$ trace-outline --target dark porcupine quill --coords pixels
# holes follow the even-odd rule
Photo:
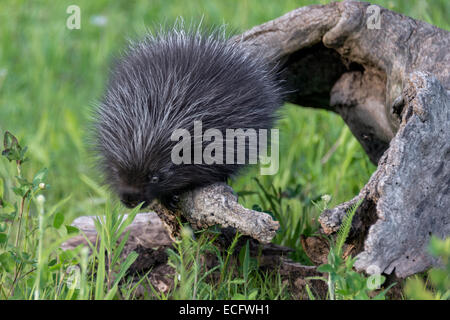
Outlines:
[[[142,202],[146,205],[155,197],[167,205],[172,205],[179,195],[186,190],[224,180],[237,172],[242,165],[236,164],[174,164],[171,160],[171,150],[176,143],[169,138],[175,129],[183,128],[193,133],[194,120],[202,120],[203,131],[212,128],[220,130],[225,137],[226,129],[270,129],[276,117],[276,111],[282,104],[280,83],[277,79],[277,71],[259,54],[236,42],[230,42],[219,32],[186,31],[180,29],[146,36],[142,41],[131,44],[126,53],[115,64],[106,91],[95,112],[95,138],[102,169],[108,184],[112,187],[126,206],[133,207]]]

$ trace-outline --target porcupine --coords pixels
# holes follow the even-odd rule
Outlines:
[[[171,150],[177,142],[170,139],[174,130],[183,128],[193,133],[194,121],[201,121],[203,132],[208,129],[217,129],[225,135],[226,129],[270,129],[277,117],[277,111],[282,104],[283,90],[278,76],[279,70],[268,62],[261,53],[250,49],[238,41],[231,41],[220,31],[185,30],[181,28],[147,35],[140,41],[132,42],[122,56],[117,59],[111,71],[108,84],[95,112],[95,139],[101,167],[107,182],[127,207],[133,207],[142,202],[146,205],[156,198],[167,206],[174,207],[179,199],[179,195],[187,190],[221,181],[225,181],[240,170],[243,164],[212,163],[174,164],[171,160]],[[224,147],[223,152],[230,149]]]

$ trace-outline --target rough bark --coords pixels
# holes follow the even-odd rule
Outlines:
[[[151,209],[155,211],[164,223],[173,240],[180,235],[180,225],[179,220],[186,219],[194,228],[199,229],[206,228],[215,225],[220,225],[225,228],[232,227],[239,231],[241,234],[250,236],[262,243],[269,243],[275,235],[279,227],[279,223],[273,220],[270,215],[265,213],[247,209],[240,205],[237,201],[237,197],[233,192],[232,188],[224,183],[218,183],[205,187],[189,191],[180,196],[179,210],[172,211],[157,203],[152,205]]]
[[[389,274],[394,271],[399,278],[422,271],[432,265],[437,265],[438,261],[427,253],[427,246],[432,234],[444,239],[450,235],[450,196],[450,133],[448,129],[450,117],[450,99],[446,91],[434,76],[419,71],[410,77],[403,94],[406,100],[401,127],[380,160],[376,171],[356,198],[322,214],[319,220],[327,233],[336,231],[345,212],[355,201],[364,198],[363,204],[358,212],[353,234],[360,232],[363,236],[369,227],[366,238],[358,238],[359,248],[364,243],[363,251],[359,253],[355,267],[360,270],[379,271]]]
[[[398,129],[400,124],[399,111],[393,109],[395,100],[400,96],[406,80],[413,71],[427,71],[435,75],[445,88],[450,89],[450,55],[448,49],[450,42],[449,32],[380,7],[380,29],[369,29],[367,25],[371,20],[371,10],[368,13],[369,3],[348,1],[320,6],[310,6],[297,9],[281,17],[256,27],[244,33],[236,39],[256,48],[260,52],[266,52],[269,57],[285,67],[285,77],[289,86],[294,92],[288,97],[288,101],[304,106],[329,109],[341,115],[375,164],[376,164]]]

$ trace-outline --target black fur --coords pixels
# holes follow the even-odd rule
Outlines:
[[[108,182],[119,195],[124,204],[131,207],[143,201],[147,204],[156,197],[167,204],[173,196],[189,189],[225,180],[237,172],[241,165],[213,164],[188,164],[176,165],[171,162],[171,149],[177,143],[170,140],[173,129],[184,128],[193,133],[193,120],[202,120],[203,129],[216,128],[225,134],[225,129],[244,128],[270,128],[276,117],[276,111],[282,104],[281,90],[276,70],[268,64],[262,56],[238,43],[229,41],[219,32],[186,31],[180,29],[146,36],[142,41],[131,44],[126,53],[119,59],[114,67],[105,93],[95,113],[95,137],[103,171]]]

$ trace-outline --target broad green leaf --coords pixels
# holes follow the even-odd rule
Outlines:
[[[17,138],[9,132],[7,130],[4,135],[4,150],[2,151],[2,155],[6,157],[9,161],[19,161],[24,160],[24,154],[26,150],[26,148],[23,150],[22,149],[18,142]]]
[[[21,186],[19,187],[15,187],[13,188],[13,192],[17,195],[22,198],[26,195],[29,190],[29,186]]]
[[[79,231],[79,229],[73,226],[67,225],[66,224],[66,229],[68,234],[77,234]]]
[[[256,289],[255,289],[248,295],[248,299],[251,300],[255,300],[258,294],[258,290]]]
[[[47,178],[48,170],[47,168],[44,168],[37,172],[33,179],[33,185],[38,185],[42,182],[45,182],[46,176]]]
[[[65,218],[63,213],[59,212],[55,214],[53,222],[53,226],[55,229],[59,229],[64,222],[64,218]],[[69,234],[69,231],[68,232]]]
[[[0,255],[0,264],[6,272],[11,272],[14,268],[15,262],[13,257],[11,253],[9,252],[5,252],[1,254]]]
[[[324,264],[320,265],[317,269],[317,271],[325,273],[329,273],[334,272],[334,268],[329,264]]]

